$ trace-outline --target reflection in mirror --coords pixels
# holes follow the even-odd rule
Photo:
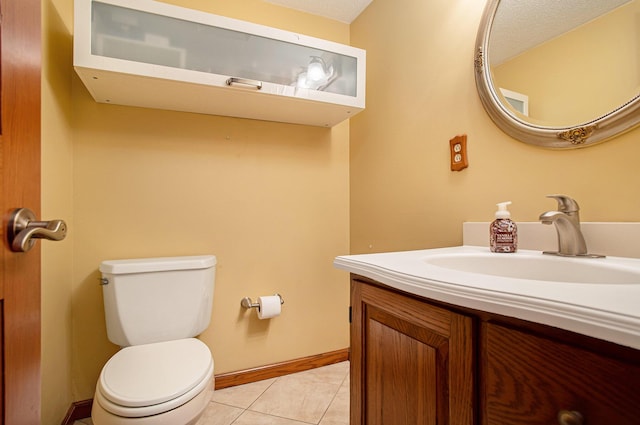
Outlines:
[[[618,107],[636,95],[640,85],[637,64],[637,17],[640,1],[618,0],[596,1],[542,1],[528,2],[509,0],[502,2],[496,13],[489,41],[490,62],[495,86],[525,94],[530,98],[530,118],[533,122],[549,126],[569,126],[592,120]],[[545,8],[539,7],[546,2]]]
[[[528,116],[528,105],[529,103],[528,96],[524,94],[505,89],[499,84],[500,89],[500,93],[504,99],[513,110],[515,112],[524,116]]]
[[[604,140],[637,124],[638,97],[640,85],[640,49],[638,42],[640,35],[640,0],[542,0],[530,1],[508,0],[489,0],[478,35],[478,51],[476,59],[478,89],[484,105],[499,126],[505,125],[518,128],[504,131],[521,140],[555,148],[577,147]],[[546,141],[541,139],[565,139]]]

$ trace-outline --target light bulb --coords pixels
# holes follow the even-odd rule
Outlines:
[[[311,81],[318,81],[322,80],[326,77],[326,73],[324,65],[321,58],[313,57],[308,66],[307,71],[307,79]]]

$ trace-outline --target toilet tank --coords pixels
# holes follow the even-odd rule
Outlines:
[[[215,280],[216,257],[211,255],[199,256],[150,258],[103,261],[100,266],[108,339],[121,347],[173,340],[197,336],[207,328],[210,322]]]

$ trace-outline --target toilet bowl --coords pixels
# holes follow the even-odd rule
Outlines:
[[[210,319],[213,288],[215,256],[200,256],[103,262],[100,269],[103,273],[103,290],[109,340],[124,347],[107,361],[99,375],[91,415],[94,425],[194,425],[204,411],[212,396],[214,377],[214,362],[208,346],[194,337],[207,327]]]
[[[102,369],[95,394],[92,412],[94,423],[98,425],[136,424],[183,425],[195,423],[201,415],[212,395],[213,373],[213,361],[208,346],[194,338],[127,347],[115,354]]]

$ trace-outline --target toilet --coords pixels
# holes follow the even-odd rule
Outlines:
[[[122,348],[104,366],[99,377],[94,398],[91,416],[94,425],[191,425],[196,423],[211,399],[214,379],[214,363],[209,347],[195,337],[204,331],[210,323],[215,277],[216,256],[201,256],[152,258],[103,261],[100,266],[108,339]]]

